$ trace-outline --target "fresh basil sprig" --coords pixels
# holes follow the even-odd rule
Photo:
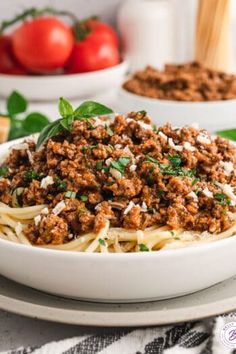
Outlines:
[[[58,105],[59,112],[62,118],[51,123],[44,128],[41,133],[38,139],[37,145],[37,149],[49,139],[56,135],[64,130],[70,131],[72,127],[73,122],[76,120],[86,120],[96,116],[110,114],[114,112],[111,109],[99,103],[92,101],[85,101],[78,107],[74,111],[71,104],[66,99],[61,97],[59,100]]]
[[[236,129],[228,129],[230,130],[226,130],[218,131],[216,133],[217,135],[222,137],[228,139],[236,141]]]
[[[34,133],[41,131],[49,123],[49,119],[44,115],[38,112],[27,113],[28,103],[24,96],[17,91],[13,91],[7,99],[6,106],[7,112],[5,115],[10,118],[10,130],[8,140],[19,138]]]

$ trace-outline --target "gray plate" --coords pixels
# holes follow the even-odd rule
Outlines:
[[[106,326],[110,327],[121,326],[135,326],[162,325],[186,321],[191,321],[217,315],[235,310],[236,308],[236,276],[222,283],[202,291],[192,294],[173,299],[164,300],[145,303],[127,304],[115,304],[93,303],[67,299],[46,294],[19,284],[0,276],[0,308],[15,313],[40,319],[53,321],[70,324],[74,324],[92,326]]]

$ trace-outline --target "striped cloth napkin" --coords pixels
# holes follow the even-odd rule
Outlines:
[[[40,347],[35,347],[19,348],[13,351],[1,352],[0,354],[98,354],[192,354],[236,354],[236,329],[234,334],[234,321],[236,326],[236,313],[220,316],[216,318],[192,323],[187,323],[164,327],[156,327],[141,329],[106,329],[103,334],[93,334],[76,337],[46,344]],[[230,324],[232,329],[230,333],[227,329]]]

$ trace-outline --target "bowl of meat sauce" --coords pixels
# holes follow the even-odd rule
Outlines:
[[[38,137],[32,136],[0,145],[1,162],[0,171],[0,271],[2,275],[30,287],[53,294],[73,298],[104,302],[133,302],[169,298],[191,293],[206,288],[233,276],[236,272],[236,264],[227,260],[236,258],[236,179],[235,175],[236,157],[236,147],[229,141],[220,137],[212,137],[207,130],[189,126],[177,128],[168,123],[156,126],[144,110],[125,114],[114,114],[111,109],[95,102],[85,102],[75,109],[67,101],[60,99],[60,111],[63,117],[47,125]]]
[[[229,128],[233,126],[234,122],[236,107],[236,76],[234,75],[206,68],[197,62],[182,64],[167,64],[162,72],[150,66],[131,75],[124,83],[120,91],[119,107],[121,111],[144,109],[149,112],[155,122],[162,124],[167,121],[177,126],[184,124],[198,123],[202,127],[212,131],[224,128]]]

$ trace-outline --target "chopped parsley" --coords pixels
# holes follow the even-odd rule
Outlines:
[[[182,164],[182,160],[180,156],[176,154],[177,155],[171,156],[173,155],[169,155],[168,158],[171,163],[174,167],[180,167]]]
[[[87,209],[85,208],[80,208],[79,211],[81,213],[86,213],[87,211]]]
[[[99,240],[98,241],[101,246],[106,246],[106,244],[104,240],[104,239],[99,238]]]
[[[143,244],[139,244],[139,250],[142,252],[147,252],[150,250],[148,248],[145,244],[141,243]]]
[[[174,238],[175,234],[174,231],[170,231],[171,236],[173,236]]]
[[[144,117],[148,114],[147,113],[145,110],[141,110],[136,113],[142,115],[142,117]]]
[[[103,165],[102,161],[97,161],[96,164],[96,169],[98,170],[102,170],[103,169]]]
[[[67,187],[67,182],[62,180],[58,177],[56,177],[55,180],[55,184],[58,190],[63,191],[65,191]]]
[[[194,180],[192,182],[192,186],[193,186],[198,182],[201,180],[198,178],[194,178]]]
[[[82,195],[79,197],[81,201],[86,202],[88,199],[89,198],[85,195]]]
[[[154,124],[152,127],[154,132],[157,134],[159,132],[157,126]]]
[[[216,193],[214,196],[217,201],[219,201],[219,204],[223,206],[230,205],[230,200],[226,198],[226,196],[224,194],[220,193]]]
[[[196,188],[193,192],[197,195],[201,192],[201,189],[200,188]]]
[[[26,171],[23,176],[23,179],[27,182],[29,182],[33,180],[34,179],[38,179],[39,177],[38,173],[37,172],[33,170],[28,170],[30,171]]]
[[[125,168],[128,164],[130,160],[130,158],[128,157],[121,157],[116,161],[111,161],[111,162],[110,166],[117,170],[123,175],[124,175],[125,169]]]
[[[180,166],[182,163],[182,161],[179,155],[171,156],[168,157],[171,163],[172,164],[164,164],[157,162],[159,161],[149,155],[146,155],[146,162],[150,162],[158,165],[159,169],[162,174],[172,175],[175,176],[179,176],[183,177],[186,176],[191,178],[195,175],[196,171],[195,169],[188,170],[180,167]]]
[[[105,129],[110,137],[113,136],[113,132],[111,128],[107,125],[105,125]]]
[[[0,177],[4,177],[8,174],[9,170],[7,166],[3,166],[1,167],[0,168]]]
[[[99,145],[95,144],[97,145],[92,145],[82,146],[82,149],[81,149],[83,153],[87,153],[85,152],[90,149],[91,150],[97,147]]]
[[[72,191],[68,191],[65,193],[65,197],[68,198],[76,198],[76,192]]]

